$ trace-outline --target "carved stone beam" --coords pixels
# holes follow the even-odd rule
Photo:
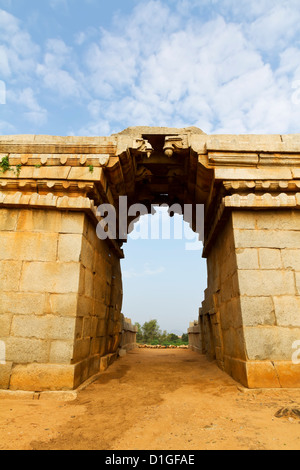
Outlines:
[[[137,152],[145,155],[146,153],[147,158],[150,158],[154,150],[151,145],[147,140],[140,138],[142,139],[135,139],[134,143],[133,144],[132,149],[137,151]]]
[[[188,148],[188,140],[187,136],[167,136],[165,139],[165,144],[163,149],[166,156],[170,158],[172,157],[174,153],[176,153],[180,152],[180,151]]]

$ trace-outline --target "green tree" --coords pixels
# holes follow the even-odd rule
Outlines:
[[[189,334],[185,333],[183,334],[181,339],[183,343],[188,343],[189,339],[188,340],[188,335]]]
[[[137,336],[136,334],[136,339],[137,343],[142,343],[143,341],[143,334],[141,325],[137,322],[136,321],[135,325],[138,329]]]
[[[143,342],[146,343],[151,343],[154,341],[159,341],[161,333],[160,330],[157,320],[150,320],[149,322],[145,322],[143,326],[142,325],[143,338]]]
[[[175,343],[179,343],[180,341],[179,337],[175,334],[174,333],[170,333],[168,336],[168,341],[173,344]]]

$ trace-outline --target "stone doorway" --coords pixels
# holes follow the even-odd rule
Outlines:
[[[52,390],[73,389],[100,371],[102,359],[112,357],[118,349],[122,328],[122,279],[120,264],[123,255],[122,246],[128,228],[118,220],[118,238],[100,240],[95,232],[100,219],[97,209],[101,204],[111,204],[118,213],[120,196],[127,196],[128,206],[141,203],[150,210],[153,203],[189,204],[194,208],[188,221],[196,231],[196,209],[200,204],[205,206],[204,234],[204,254],[208,268],[208,286],[199,316],[199,332],[203,343],[212,344],[218,365],[236,380],[248,387],[300,387],[299,365],[294,362],[295,346],[300,337],[300,258],[300,203],[299,194],[300,180],[300,135],[286,136],[208,136],[198,129],[132,128],[114,136],[94,138],[31,136],[3,136],[0,140],[1,170],[0,215],[1,242],[0,251],[0,341],[5,344],[5,364],[0,364],[0,385],[2,389],[23,390]]]

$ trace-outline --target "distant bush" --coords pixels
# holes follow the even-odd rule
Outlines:
[[[138,322],[134,325],[138,327],[137,338],[137,344],[145,344],[155,346],[161,345],[162,346],[175,346],[188,345],[188,334],[184,334],[180,337],[173,333],[167,333],[167,331],[161,331],[157,320],[150,320],[149,322],[145,322],[142,327]]]

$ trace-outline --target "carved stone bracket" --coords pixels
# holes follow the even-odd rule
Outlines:
[[[136,139],[133,144],[132,149],[136,150],[137,152],[142,154],[146,154],[147,158],[150,158],[154,150],[151,145],[147,140],[143,139]]]
[[[188,140],[187,136],[169,136],[165,138],[164,152],[167,157],[171,158],[172,157],[174,153],[180,152],[181,150],[189,148],[188,147]]]

